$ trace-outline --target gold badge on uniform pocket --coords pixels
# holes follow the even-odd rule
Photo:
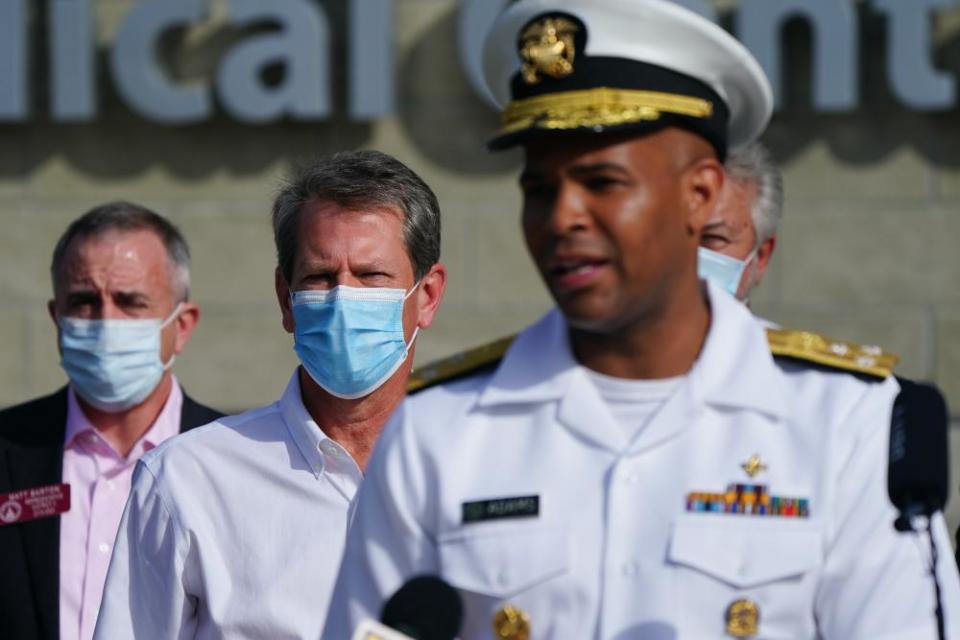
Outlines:
[[[497,611],[493,618],[492,623],[495,638],[502,640],[530,640],[530,619],[528,614],[522,610],[511,605],[507,604]]]
[[[726,633],[731,636],[737,638],[750,638],[758,634],[759,610],[755,602],[747,599],[738,599],[730,604],[726,613]]]

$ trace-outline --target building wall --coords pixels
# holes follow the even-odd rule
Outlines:
[[[400,157],[432,184],[444,209],[443,255],[452,277],[437,325],[418,337],[418,363],[517,331],[548,308],[549,301],[523,249],[518,223],[517,152],[489,155],[482,146],[498,119],[470,90],[463,77],[456,47],[455,0],[405,0],[395,3],[398,99],[397,115],[368,124],[348,121],[342,106],[329,122],[246,126],[222,116],[207,124],[169,128],[138,119],[121,104],[102,69],[100,84],[102,111],[98,121],[82,125],[53,124],[45,114],[45,78],[41,68],[34,73],[37,115],[28,125],[0,125],[0,293],[5,301],[0,314],[0,404],[11,404],[55,389],[66,381],[58,365],[54,328],[45,310],[50,291],[48,264],[53,245],[69,221],[93,205],[120,197],[140,202],[172,218],[185,232],[193,250],[193,296],[203,310],[198,331],[175,367],[177,374],[195,397],[231,412],[274,400],[295,366],[291,337],[282,330],[273,289],[274,256],[268,215],[271,198],[283,173],[296,161],[340,149],[377,148]],[[787,103],[765,137],[784,169],[788,205],[772,270],[753,302],[756,312],[781,323],[884,347],[902,355],[901,375],[939,383],[960,415],[960,219],[960,109],[930,114],[908,111],[892,98],[884,82],[884,21],[860,4],[863,107],[851,114],[814,114],[810,107],[809,34],[800,23],[786,29],[790,86]],[[217,27],[226,5],[216,1],[213,22],[191,29],[167,51],[179,73],[191,78],[215,67],[219,43],[237,36]],[[960,68],[960,9],[937,21],[936,62],[956,75]],[[100,0],[96,5],[99,38],[105,45],[132,4],[129,0]],[[960,476],[960,419],[953,430],[954,479]],[[953,498],[950,520],[960,522],[960,499]],[[336,38],[337,60],[343,60],[342,35]],[[40,29],[34,30],[38,49],[43,45]]]

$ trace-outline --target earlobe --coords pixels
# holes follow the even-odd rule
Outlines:
[[[183,304],[175,322],[177,331],[175,353],[179,354],[186,345],[199,321],[200,313],[199,307],[195,304],[191,303],[183,303]]]
[[[291,293],[285,278],[278,267],[275,271],[275,288],[278,304],[280,308],[282,326],[287,333],[294,333],[294,323],[293,319],[290,299]]]
[[[417,325],[421,328],[426,328],[431,325],[441,302],[445,288],[447,276],[446,267],[441,263],[436,263],[422,279],[417,299],[419,308],[418,312],[419,320]]]
[[[716,205],[723,187],[725,176],[723,168],[715,158],[702,158],[688,170],[684,188],[688,215],[687,226],[691,234],[699,237],[703,228],[706,224]]]

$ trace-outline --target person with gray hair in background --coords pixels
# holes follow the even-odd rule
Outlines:
[[[745,147],[731,152],[725,163],[726,178],[719,200],[702,233],[698,267],[701,278],[708,279],[743,301],[748,301],[751,293],[762,282],[777,243],[777,233],[783,212],[784,196],[782,175],[768,149],[758,141]]]
[[[171,371],[175,356],[184,349],[199,319],[199,307],[189,300],[190,258],[187,243],[173,224],[154,212],[129,202],[114,202],[97,206],[73,221],[62,234],[52,255],[50,271],[53,293],[47,309],[55,325],[61,364],[70,383],[53,394],[0,411],[0,567],[0,627],[5,638],[88,640],[93,634],[112,547],[130,487],[135,462],[146,452],[182,431],[210,422],[221,414],[190,399]]]
[[[139,463],[110,567],[95,637],[100,639],[271,638],[317,638],[321,632],[347,533],[348,510],[375,442],[392,411],[404,397],[418,330],[431,326],[445,287],[447,270],[440,262],[440,209],[432,190],[410,169],[383,152],[359,151],[332,155],[301,170],[278,192],[271,215],[278,260],[274,284],[284,329],[291,334],[300,363],[281,398],[274,404],[217,421],[152,451]]]

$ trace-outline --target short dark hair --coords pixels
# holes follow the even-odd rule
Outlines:
[[[414,171],[393,157],[382,152],[366,150],[336,153],[299,168],[281,188],[274,201],[272,220],[279,270],[288,283],[292,280],[296,255],[300,213],[305,205],[313,201],[330,202],[345,208],[358,209],[374,207],[395,206],[403,212],[403,240],[417,280],[421,279],[440,258],[441,228],[439,203],[433,191]]]
[[[176,226],[158,214],[142,206],[124,201],[115,201],[96,206],[72,222],[59,239],[53,253],[50,268],[54,291],[63,265],[63,261],[68,248],[74,240],[90,238],[108,231],[133,231],[146,230],[155,233],[162,242],[166,250],[170,265],[172,290],[181,302],[188,299],[190,283],[190,255],[189,248],[184,238]]]

